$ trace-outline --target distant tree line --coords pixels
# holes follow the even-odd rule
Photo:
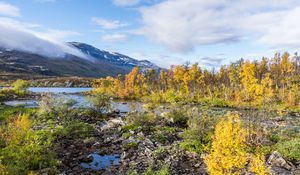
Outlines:
[[[151,98],[158,102],[195,101],[200,101],[204,99],[218,99],[235,104],[249,104],[253,105],[272,104],[281,104],[288,107],[299,107],[300,97],[300,58],[296,53],[293,57],[287,52],[282,55],[278,53],[271,59],[263,58],[259,61],[246,61],[242,59],[234,63],[222,66],[218,71],[211,71],[201,68],[198,63],[191,65],[186,65],[172,66],[167,70],[161,70],[159,73],[152,69],[145,71],[140,71],[138,67],[133,68],[131,72],[124,77],[120,74],[117,78],[109,77],[99,79],[94,82],[95,91],[99,93],[105,93],[117,98],[130,99],[138,99]]]

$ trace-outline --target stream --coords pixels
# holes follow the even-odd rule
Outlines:
[[[91,88],[69,88],[59,87],[61,88],[55,87],[30,87],[28,90],[29,92],[41,94],[50,94],[52,98],[54,98],[58,100],[63,99],[67,101],[70,100],[74,101],[75,103],[72,107],[79,108],[87,108],[92,107],[92,104],[87,100],[86,96],[81,93],[86,92],[87,92],[93,89]],[[111,101],[111,107],[113,110],[117,110],[121,113],[127,113],[135,110],[140,111],[142,110],[142,104],[138,102],[133,102],[115,101]],[[21,106],[28,108],[35,108],[39,107],[39,100],[33,99],[27,99],[25,100],[11,100],[4,102],[5,105],[14,107]]]

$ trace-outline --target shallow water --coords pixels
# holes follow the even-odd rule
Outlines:
[[[75,102],[76,103],[72,106],[75,108],[89,108],[94,106],[87,100],[86,96],[77,93],[87,92],[93,89],[91,88],[67,88],[61,87],[63,88],[51,87],[32,87],[28,89],[30,92],[37,93],[44,93],[51,94],[51,98],[53,98],[57,100],[62,100],[67,101],[71,100]],[[127,113],[135,110],[140,111],[142,110],[142,106],[141,103],[135,102],[125,102],[127,103],[120,101],[112,101],[111,103],[111,107],[114,111],[116,109],[120,111],[120,113]],[[16,107],[17,106],[23,106],[29,108],[35,108],[39,107],[39,101],[37,100],[10,100],[12,101],[8,101],[4,102],[5,105],[10,106]]]
[[[35,108],[39,106],[38,103],[38,101],[36,100],[14,100],[10,101],[4,102],[5,105],[10,106],[16,107],[19,106],[23,106],[29,108]]]
[[[101,156],[95,153],[91,154],[92,158],[93,156],[93,161],[90,163],[81,163],[80,165],[85,168],[88,169],[97,170],[101,170],[106,169],[112,166],[116,166],[120,165],[120,155],[115,154],[111,155],[107,155]]]
[[[31,87],[27,89],[30,90],[28,91],[35,93],[51,93],[55,94],[64,93],[78,93],[87,92],[92,90],[92,88],[75,88],[71,87],[73,88],[59,87]]]

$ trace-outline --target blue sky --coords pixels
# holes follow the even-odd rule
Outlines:
[[[75,41],[88,43],[104,50],[119,52],[140,59],[148,59],[163,67],[167,67],[173,64],[181,64],[187,62],[198,62],[205,67],[215,67],[241,58],[250,59],[259,59],[263,56],[271,56],[277,51],[288,51],[293,53],[299,50],[300,26],[298,20],[300,16],[300,2],[296,0],[221,0],[125,0],[4,0],[0,1],[0,39],[0,44],[32,51],[39,51],[42,44],[52,52],[59,54],[58,47],[63,45],[62,41]],[[40,39],[35,45],[30,42],[24,41],[32,38],[36,41]],[[61,51],[68,50],[69,53],[71,48],[65,48]]]

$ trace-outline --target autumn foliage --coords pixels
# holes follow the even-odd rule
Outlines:
[[[246,143],[246,130],[242,126],[242,124],[239,115],[235,114],[229,114],[227,118],[224,118],[216,125],[214,138],[212,142],[212,147],[209,155],[205,157],[205,162],[208,168],[208,173],[216,175],[235,175],[244,174],[248,172],[254,173],[258,175],[264,175],[268,174],[268,171],[265,167],[265,163],[264,156],[260,154],[255,154],[249,153],[248,145]]]
[[[109,77],[99,79],[93,83],[97,92],[106,93],[114,97],[126,99],[133,99],[150,98],[154,97],[155,100],[161,102],[172,102],[188,100],[191,101],[201,101],[204,99],[221,99],[232,104],[249,104],[253,105],[274,104],[283,104],[288,107],[299,107],[300,95],[300,58],[296,55],[291,57],[288,53],[284,53],[281,57],[278,53],[271,59],[264,58],[260,61],[247,61],[241,60],[221,67],[218,71],[203,69],[197,64],[187,65],[172,66],[167,70],[162,69],[159,73],[151,69],[143,71],[136,67],[128,74],[123,78],[120,74],[117,78]]]

